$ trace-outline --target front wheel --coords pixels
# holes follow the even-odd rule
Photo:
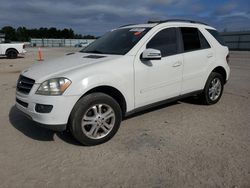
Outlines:
[[[103,93],[93,93],[83,97],[83,98],[78,101],[73,110],[70,117],[69,126],[72,134],[78,141],[84,145],[90,145],[88,146],[94,145],[101,144],[111,139],[115,135],[119,128],[121,122],[122,116],[121,108],[118,103],[111,97]]]
[[[207,81],[201,97],[202,97],[202,102],[205,104],[209,105],[217,103],[220,99],[222,95],[224,87],[224,80],[221,74],[214,72],[212,72],[208,78],[208,80]]]

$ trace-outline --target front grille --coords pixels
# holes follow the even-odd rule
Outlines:
[[[16,98],[16,102],[26,108],[28,107],[28,103],[22,101]]]
[[[24,76],[20,75],[20,76],[17,83],[17,91],[21,93],[28,94],[29,94],[29,93],[33,86],[35,82],[35,80],[28,78]]]

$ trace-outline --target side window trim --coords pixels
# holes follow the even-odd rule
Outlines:
[[[184,45],[182,36],[181,29],[180,27],[177,28],[178,34],[177,39],[178,37],[179,51],[181,53],[185,53],[184,50]]]

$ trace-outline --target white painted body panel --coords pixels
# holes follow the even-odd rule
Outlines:
[[[206,74],[207,68],[212,61],[213,56],[214,54],[212,49],[203,49],[205,50],[201,50],[189,52],[183,54],[184,63],[183,68],[183,75],[182,90],[181,94],[183,94],[198,90],[203,89],[204,85],[205,81],[206,83],[207,78]],[[211,57],[207,56],[211,55]]]
[[[135,62],[135,108],[143,106],[169,98],[174,97],[180,95],[181,90],[182,72],[182,68],[183,60],[182,55],[172,55],[174,56],[165,57],[160,60],[141,61],[139,57],[136,57]],[[180,66],[176,66],[177,62]]]
[[[66,124],[70,115],[71,111],[76,103],[85,93],[94,88],[100,86],[110,86],[115,88],[121,92],[125,99],[128,112],[140,107],[163,100],[184,94],[194,91],[203,89],[207,79],[212,70],[219,66],[223,67],[226,71],[228,80],[230,69],[226,62],[226,56],[228,53],[228,49],[220,45],[204,28],[212,28],[208,26],[197,24],[172,22],[158,25],[151,23],[150,27],[155,26],[125,55],[117,55],[97,54],[105,57],[97,59],[85,58],[84,57],[91,54],[81,53],[77,53],[48,62],[39,63],[23,71],[22,75],[35,80],[35,83],[30,93],[26,95],[17,92],[16,97],[30,105],[26,109],[17,103],[17,107],[25,113],[31,116],[34,121],[45,124]],[[146,47],[146,43],[158,32],[163,29],[169,27],[188,27],[198,27],[211,45],[212,49],[201,50],[179,54],[162,58],[161,60],[141,61],[140,56],[143,51]],[[45,96],[34,94],[41,83],[51,78],[56,78],[59,77],[65,77],[71,80],[72,83],[62,96]],[[42,114],[36,113],[34,107],[36,103],[43,104],[50,104],[54,106],[52,112],[48,114]],[[130,28],[135,26],[126,26]],[[147,27],[147,24],[142,26]]]
[[[15,49],[17,50],[19,54],[23,54],[27,52],[26,51],[23,47],[24,45],[24,43],[0,43],[0,55],[5,55],[7,50],[11,48]]]
[[[68,120],[71,110],[84,93],[98,86],[110,86],[119,90],[123,95],[127,103],[127,110],[129,111],[134,109],[134,93],[133,84],[134,80],[133,67],[133,57],[129,56],[109,55],[102,55],[107,57],[98,59],[82,58],[90,54],[80,53],[75,53],[77,54],[67,56],[53,61],[48,62],[38,63],[22,72],[22,75],[34,79],[36,83],[29,94],[25,95],[17,92],[16,97],[21,101],[29,103],[28,110],[17,103],[17,107],[25,113],[32,117],[32,119],[40,123],[45,124],[57,125],[58,124],[66,124]],[[34,94],[42,82],[50,78],[55,78],[58,77],[66,77],[72,81],[72,83],[62,96],[45,96]],[[54,106],[52,112],[48,114],[40,114],[35,111],[35,103],[44,104],[49,104]]]

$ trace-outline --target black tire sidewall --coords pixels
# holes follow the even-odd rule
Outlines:
[[[81,144],[90,146],[104,143],[111,139],[116,133],[118,130],[121,122],[122,116],[121,109],[118,103],[111,97],[105,94],[101,93],[94,93],[83,97],[83,98],[78,101],[73,110],[71,114],[70,121],[70,129],[72,134]],[[113,128],[109,134],[104,137],[100,139],[92,139],[88,137],[84,134],[82,130],[81,125],[82,118],[86,111],[92,106],[99,103],[102,104],[106,104],[113,108],[115,115],[115,124]]]
[[[212,104],[213,104],[217,103],[220,99],[222,95],[224,88],[224,80],[221,74],[214,72],[212,72],[209,77],[207,81],[205,86],[203,96],[204,94],[204,102],[209,105]],[[209,88],[210,84],[214,78],[218,78],[220,80],[221,84],[221,91],[219,97],[215,100],[211,100],[209,96]]]
[[[10,59],[13,59],[17,58],[17,52],[13,50],[9,50],[7,53],[7,57]]]

